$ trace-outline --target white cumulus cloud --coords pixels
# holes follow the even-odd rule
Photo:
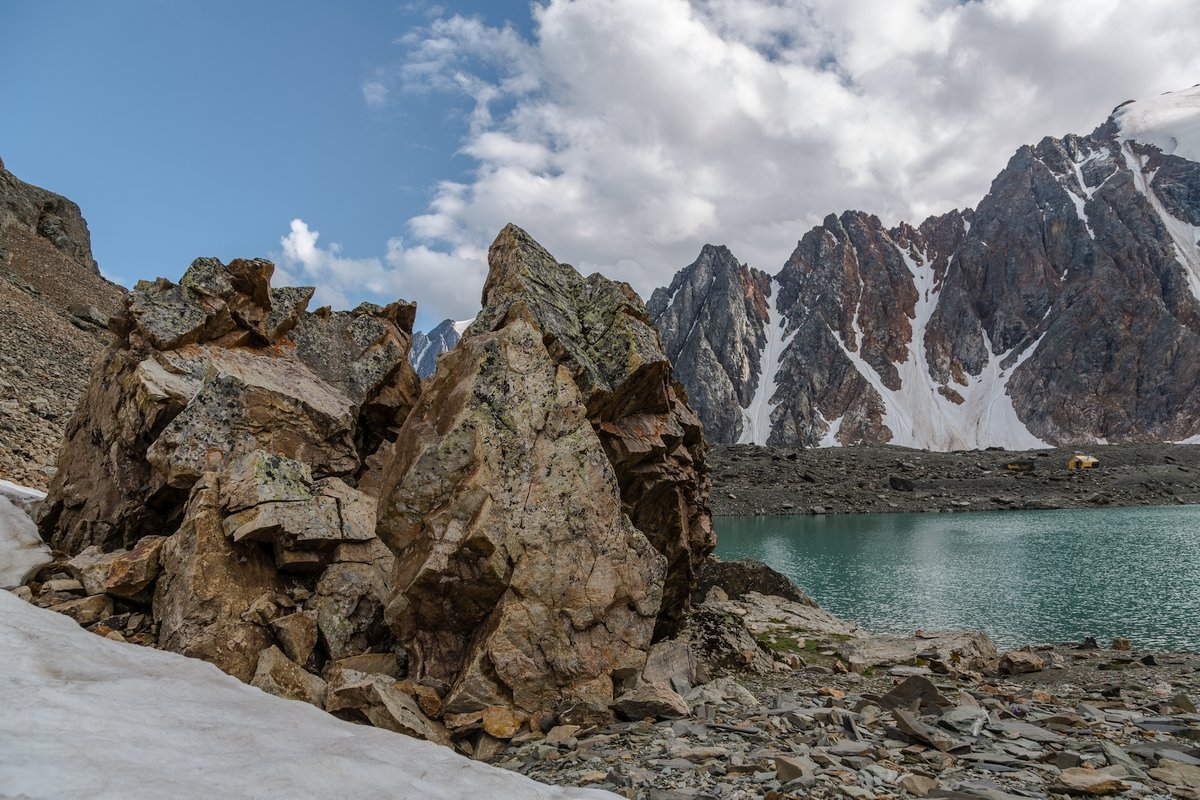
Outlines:
[[[402,37],[403,60],[374,74],[379,104],[404,91],[455,93],[470,105],[460,150],[474,163],[468,179],[438,184],[427,212],[407,222],[413,244],[397,243],[380,259],[354,260],[316,246],[315,232],[293,226],[294,264],[334,282],[327,292],[353,292],[355,280],[395,287],[458,319],[475,314],[485,248],[504,222],[520,223],[561,259],[629,281],[645,295],[694,258],[703,242],[726,243],[742,259],[775,273],[803,233],[827,214],[853,207],[877,213],[888,223],[975,204],[1016,147],[1048,135],[1090,132],[1118,102],[1193,85],[1200,77],[1200,4],[1187,0],[546,0],[533,6],[532,36],[463,16],[442,16]]]
[[[348,308],[365,299],[386,303],[398,298],[420,301],[419,309],[427,303],[437,314],[439,309],[477,308],[483,280],[486,274],[486,250],[465,245],[435,250],[423,244],[410,245],[400,238],[389,239],[382,257],[350,258],[343,256],[341,244],[319,245],[320,234],[301,219],[292,219],[289,232],[280,239],[280,251],[276,255],[276,285],[311,285],[317,287],[312,306],[330,305],[338,309]]]

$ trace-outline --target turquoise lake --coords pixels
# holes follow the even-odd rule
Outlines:
[[[791,578],[823,607],[876,632],[910,633],[917,629],[973,628],[987,631],[1003,648],[1032,643],[1077,641],[1091,634],[1103,644],[1115,636],[1128,636],[1136,648],[1200,651],[1200,506],[1036,512],[758,517],[714,517],[718,536],[717,555],[726,560],[748,557],[764,561]]]

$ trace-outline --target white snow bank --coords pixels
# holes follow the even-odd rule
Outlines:
[[[547,787],[517,774],[466,759],[442,747],[386,731],[345,722],[304,703],[277,698],[231,678],[205,662],[103,638],[82,629],[65,616],[34,607],[6,592],[0,592],[0,792],[5,797],[135,800],[139,798],[373,798],[437,800],[441,798],[616,798],[604,791]]]
[[[26,509],[15,504],[8,493],[0,493],[0,589],[9,589],[25,583],[39,567],[51,561],[50,549],[42,540]]]
[[[475,318],[474,317],[469,319],[460,321],[455,321],[452,326],[456,333],[461,337],[467,328],[473,323]]]
[[[46,496],[45,492],[16,484],[6,480],[0,479],[0,496],[8,498],[12,503],[30,515]]]
[[[1169,93],[1128,104],[1118,109],[1113,116],[1120,129],[1121,141],[1132,139],[1144,144],[1156,146],[1165,154],[1171,154],[1192,161],[1200,162],[1200,84],[1188,89]]]

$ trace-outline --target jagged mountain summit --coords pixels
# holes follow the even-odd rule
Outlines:
[[[830,216],[803,236],[783,268],[773,277],[739,264],[726,248],[708,247],[650,300],[650,310],[712,443],[752,442],[783,446],[821,446],[884,442],[941,451],[996,446],[1016,448],[1112,441],[1185,441],[1200,436],[1200,157],[1200,92],[1200,87],[1122,105],[1090,135],[1049,138],[1017,150],[975,209],[957,210],[911,225],[884,226],[877,217],[856,210]]]
[[[420,378],[424,379],[433,375],[440,355],[453,349],[459,341],[463,333],[473,320],[456,321],[447,318],[427,333],[414,332],[409,361]]]

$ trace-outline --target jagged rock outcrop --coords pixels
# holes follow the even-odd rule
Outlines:
[[[603,711],[612,701],[612,672],[641,667],[660,605],[665,561],[623,513],[614,473],[589,422],[578,388],[565,368],[554,363],[533,326],[521,319],[494,331],[469,336],[444,361],[407,425],[382,497],[381,538],[397,553],[397,599],[389,610],[399,638],[409,650],[410,677],[445,686],[444,712],[457,715],[510,704],[526,712],[582,703]]]
[[[86,387],[93,364],[111,337],[106,328],[108,316],[120,309],[125,291],[101,277],[91,252],[89,231],[78,207],[68,199],[22,181],[0,166],[0,478],[43,490],[54,473],[55,460],[67,420]]]
[[[36,599],[107,635],[123,636],[203,659],[267,691],[318,705],[335,714],[446,743],[469,736],[478,757],[514,735],[534,715],[580,721],[609,718],[618,696],[625,713],[652,707],[674,714],[683,703],[673,688],[643,675],[652,641],[677,626],[694,586],[696,570],[713,546],[703,437],[640,301],[629,287],[558,264],[520,229],[509,226],[496,241],[483,313],[462,344],[443,357],[424,394],[408,359],[413,305],[363,306],[350,312],[305,311],[312,289],[271,289],[269,261],[197,259],[179,281],[141,282],[111,326],[115,334],[68,429],[57,474],[39,514],[40,529],[77,581],[48,582]]]
[[[524,231],[510,224],[500,233],[489,252],[490,271],[483,293],[483,309],[465,335],[498,329],[512,319],[527,318],[542,332],[545,345],[555,361],[567,367],[581,392],[589,418],[617,475],[623,507],[636,528],[667,558],[667,577],[656,636],[672,633],[685,609],[701,563],[716,544],[708,508],[709,480],[702,424],[690,406],[640,297],[626,284],[611,281],[596,273],[584,279],[570,265],[560,264]]]
[[[234,260],[228,267],[213,259],[197,259],[176,286],[165,280],[139,283],[112,327],[120,336],[102,356],[81,405],[69,422],[57,472],[39,520],[43,535],[55,548],[73,554],[92,544],[107,550],[134,545],[141,537],[175,529],[190,489],[204,473],[217,472],[259,449],[305,463],[317,478],[338,477],[355,483],[375,449],[394,438],[420,387],[407,359],[414,305],[399,302],[385,308],[365,304],[350,312],[304,311],[312,290],[270,289],[273,266],[265,260]]]
[[[762,376],[761,357],[767,342],[767,310],[769,306],[770,280],[768,274],[739,263],[726,247],[705,245],[696,261],[679,272],[669,287],[655,290],[646,308],[662,336],[663,349],[672,360],[676,378],[688,388],[689,402],[703,421],[709,441],[725,443],[738,441],[748,426],[741,410],[750,406]]]
[[[803,236],[782,270],[771,281],[758,361],[740,344],[727,344],[732,357],[715,359],[705,352],[714,338],[724,340],[726,320],[744,313],[726,297],[720,310],[701,318],[690,309],[690,296],[657,294],[664,335],[678,330],[678,318],[696,323],[675,359],[712,365],[701,375],[686,374],[684,384],[707,400],[698,404],[713,441],[735,441],[729,421],[739,414],[750,423],[736,440],[794,447],[883,442],[942,450],[992,446],[1023,448],[1102,441],[1188,440],[1200,435],[1200,290],[1200,153],[1193,120],[1200,118],[1200,87],[1122,106],[1090,135],[1051,138],[1017,151],[976,208],[929,218],[918,227],[903,223],[888,229],[877,217],[854,211],[832,216]],[[746,363],[756,365],[757,397],[708,403],[710,386],[741,385]],[[672,287],[703,285],[694,264],[677,275]]]
[[[420,379],[429,378],[435,371],[438,359],[442,354],[451,350],[456,346],[469,322],[457,322],[446,318],[427,333],[421,332],[414,332],[409,360]]]
[[[573,715],[578,719],[607,717],[617,684],[640,673],[655,630],[670,630],[685,609],[698,565],[714,544],[707,507],[705,447],[697,418],[688,408],[642,304],[630,288],[596,275],[586,278],[556,260],[522,230],[509,225],[490,248],[483,309],[455,350],[444,356],[400,436],[381,488],[379,535],[396,553],[396,594],[387,614],[409,654],[410,677],[446,688],[442,709],[450,717],[470,717],[496,705]]]
[[[66,566],[80,578],[88,604],[101,599],[109,616],[116,607],[154,620],[159,646],[210,661],[228,673],[279,693],[321,704],[328,700],[320,673],[329,663],[374,651],[394,658],[392,636],[383,620],[395,558],[376,537],[376,499],[358,489],[379,449],[387,452],[420,391],[408,359],[414,305],[362,306],[350,312],[305,311],[312,289],[270,289],[273,265],[266,261],[197,259],[177,285],[165,280],[140,283],[111,325],[118,338],[106,351],[72,420],[39,522],[43,537],[72,559]]]

